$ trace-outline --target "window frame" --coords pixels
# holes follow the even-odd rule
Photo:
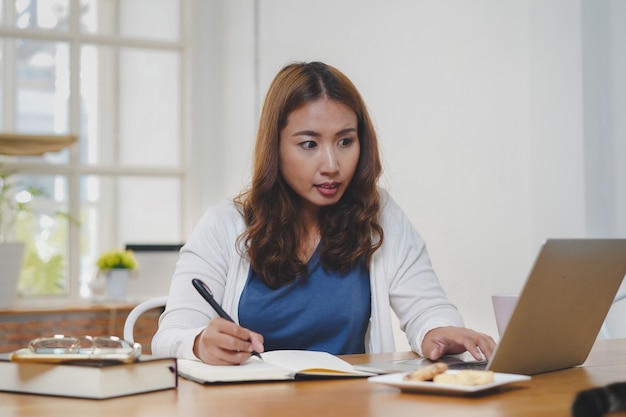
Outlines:
[[[189,87],[190,63],[191,0],[178,0],[179,14],[179,35],[177,41],[168,41],[122,37],[118,35],[106,35],[80,32],[80,13],[71,13],[80,7],[80,0],[70,0],[69,29],[65,31],[38,29],[20,29],[14,26],[14,0],[0,0],[3,4],[3,21],[0,27],[0,38],[4,52],[2,75],[4,88],[2,114],[4,130],[8,132],[14,130],[15,114],[15,57],[5,53],[11,49],[5,39],[27,39],[68,43],[70,53],[70,78],[69,133],[81,134],[79,77],[81,45],[85,44],[118,48],[136,48],[144,50],[173,51],[178,54],[180,68],[179,91],[180,110],[179,135],[180,158],[177,167],[160,167],[156,166],[136,167],[120,166],[116,163],[92,165],[83,164],[80,157],[80,144],[75,144],[68,148],[68,162],[63,164],[54,164],[22,162],[17,158],[0,155],[0,160],[5,168],[17,170],[20,175],[61,175],[68,179],[68,214],[74,218],[80,218],[81,206],[81,178],[87,175],[94,175],[117,178],[126,177],[166,177],[179,179],[181,197],[179,202],[180,218],[179,230],[184,233],[191,208],[185,202],[191,201],[190,175],[192,170],[190,146],[190,115],[191,92]],[[68,290],[65,296],[56,296],[20,298],[17,304],[50,304],[52,299],[73,302],[86,301],[80,295],[80,254],[81,228],[70,223],[68,241]],[[109,214],[113,224],[118,225],[118,209]],[[112,239],[122,246],[127,242],[120,242],[117,235]],[[119,104],[119,94],[114,92],[115,102]],[[178,242],[183,241],[184,236],[178,236]]]

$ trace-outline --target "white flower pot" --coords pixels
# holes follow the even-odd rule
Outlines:
[[[111,269],[105,274],[106,288],[106,296],[108,300],[115,301],[121,301],[125,300],[126,296],[126,291],[129,277],[131,271],[127,269]]]
[[[0,309],[13,307],[17,296],[17,287],[19,277],[23,263],[23,258],[26,245],[22,242],[11,242],[9,243],[0,243]]]

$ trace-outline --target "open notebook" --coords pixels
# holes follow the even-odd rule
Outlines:
[[[277,380],[289,380],[319,378],[367,377],[374,374],[354,369],[352,365],[337,357],[325,352],[297,350],[276,350],[262,353],[263,360],[253,356],[241,365],[227,366],[210,365],[196,360],[178,359],[178,374],[187,379],[204,384],[232,382],[268,381]]]
[[[540,251],[501,339],[489,363],[477,364],[497,372],[529,375],[576,366],[585,362],[626,272],[626,239],[552,239],[546,241]],[[355,366],[359,370],[382,373],[410,371],[433,362],[422,358],[414,360],[385,363],[372,363]],[[466,364],[456,358],[444,358],[453,369],[475,368],[476,363]]]

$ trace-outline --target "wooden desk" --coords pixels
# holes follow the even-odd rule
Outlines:
[[[0,393],[0,415],[4,417],[55,417],[80,416],[101,417],[215,416],[242,417],[265,416],[277,417],[288,416],[379,416],[383,417],[450,416],[549,416],[553,417],[570,416],[570,405],[578,390],[620,381],[626,381],[626,338],[604,341],[598,341],[584,366],[535,376],[529,381],[503,387],[498,391],[471,397],[461,397],[425,394],[403,393],[394,388],[370,383],[365,379],[260,383],[214,386],[204,386],[181,379],[179,389],[101,401]],[[352,364],[372,359],[409,357],[409,352],[383,355],[355,355],[346,357]],[[626,416],[626,412],[610,416]]]

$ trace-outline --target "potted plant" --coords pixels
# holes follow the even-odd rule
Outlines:
[[[2,273],[0,277],[0,308],[8,308],[12,306],[20,289],[34,295],[41,294],[51,294],[63,291],[63,282],[65,274],[65,254],[48,251],[45,258],[39,253],[36,243],[36,236],[30,234],[30,228],[38,222],[38,217],[41,213],[33,204],[35,200],[49,197],[43,187],[20,185],[16,179],[17,170],[13,169],[8,169],[0,163],[0,265],[2,265]],[[73,218],[67,213],[60,211],[53,211],[46,214],[66,221],[80,228],[80,222]]]
[[[16,188],[16,182],[13,176],[17,171],[6,169],[0,162],[0,264],[2,271],[0,278],[0,308],[12,307],[17,294],[18,282],[26,278],[31,281],[25,287],[30,289],[34,288],[38,291],[43,288],[45,293],[63,290],[59,282],[63,280],[63,272],[64,256],[59,254],[48,256],[48,259],[42,259],[34,243],[28,239],[17,243],[15,227],[33,218],[36,213],[30,206],[30,200],[46,195],[42,188],[29,187],[18,192]],[[78,141],[77,135],[70,134],[64,135],[24,134],[10,132],[0,134],[0,155],[19,156],[39,156],[49,152],[58,152]],[[55,212],[65,218],[71,223],[79,227],[79,222],[66,213]]]
[[[0,308],[9,308],[14,304],[17,293],[17,285],[22,267],[25,248],[24,242],[14,241],[14,230],[17,219],[20,215],[29,211],[29,203],[32,198],[43,194],[42,190],[33,187],[25,189],[23,193],[16,193],[14,177],[15,171],[5,169],[0,163],[0,265],[2,265],[2,278],[0,282]]]
[[[115,249],[103,252],[96,262],[98,269],[99,275],[104,276],[105,280],[106,295],[109,300],[120,301],[125,299],[127,283],[132,272],[139,266],[132,250],[125,250]]]

